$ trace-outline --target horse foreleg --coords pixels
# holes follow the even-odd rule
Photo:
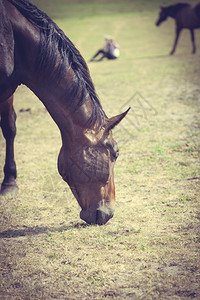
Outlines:
[[[176,48],[180,34],[181,30],[180,28],[176,28],[176,35],[173,47],[171,53],[170,51],[170,55],[173,55],[176,49]]]
[[[191,36],[192,46],[193,44],[193,49],[192,54],[195,54],[196,52],[196,47],[195,43],[194,30],[192,29],[190,29]]]
[[[16,166],[14,158],[14,141],[16,134],[16,128],[15,124],[16,120],[16,115],[14,109],[12,105],[13,101],[13,96],[8,99],[8,109],[7,109],[1,113],[1,126],[4,138],[5,138],[6,142],[6,156],[4,170],[4,179],[1,186],[1,190],[0,193],[6,195],[4,194],[16,193],[18,189],[18,187],[15,180],[17,176]]]

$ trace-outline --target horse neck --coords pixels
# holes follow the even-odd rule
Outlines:
[[[35,80],[30,82],[26,84],[42,102],[60,130],[62,138],[63,143],[65,146],[72,145],[75,140],[80,139],[84,136],[84,133],[87,128],[89,119],[90,119],[92,111],[92,102],[89,96],[85,99],[83,104],[75,109],[73,108],[76,107],[70,103],[73,101],[77,104],[79,102],[78,95],[76,99],[72,98],[70,94],[70,88],[66,89],[70,86],[70,82],[71,74],[69,74],[69,79],[65,78],[58,84],[56,82],[48,81],[48,79],[45,79],[41,87],[41,82]]]
[[[91,123],[94,130],[98,132],[99,127],[104,121],[105,114],[97,101],[92,100],[90,94],[86,88],[87,85],[81,77],[81,80],[67,61],[61,78],[56,79],[50,75],[46,74],[45,70],[39,67],[38,71],[33,72],[31,80],[26,84],[38,97],[42,102],[59,128],[62,136],[63,144],[69,145],[74,143],[75,140],[84,140],[86,130],[91,128]],[[58,54],[57,63],[60,64],[60,58]]]
[[[86,89],[86,84],[82,81],[80,83],[78,76],[67,61],[65,62],[64,71],[61,78],[54,78],[50,75],[55,74],[53,69],[51,74],[44,70],[46,68],[40,66],[36,69],[37,63],[37,54],[39,50],[41,41],[40,30],[20,14],[20,19],[19,17],[19,13],[15,7],[8,3],[8,12],[11,12],[10,19],[15,32],[16,64],[15,68],[17,84],[22,83],[29,87],[42,102],[60,129],[63,140],[74,140],[78,134],[83,135],[85,130],[92,115],[94,103]],[[61,58],[58,53],[57,55],[55,68],[60,64]],[[45,61],[46,65],[51,65],[51,61]],[[41,54],[45,57],[45,52]],[[23,44],[23,52],[21,50]]]
[[[186,7],[190,5],[183,3],[179,3],[168,7],[167,10],[167,15],[172,18],[176,18],[177,15],[183,7]]]
[[[77,131],[82,134],[91,115],[92,109],[92,102],[89,96],[85,99],[83,104],[75,109],[76,105],[79,101],[80,93],[74,98],[71,94],[70,88],[74,79],[75,74],[71,68],[66,68],[66,73],[61,80],[57,81],[51,78],[41,69],[35,69],[36,61],[34,51],[36,54],[38,50],[37,46],[39,39],[35,33],[37,42],[33,39],[28,38],[28,44],[26,37],[23,37],[23,45],[29,45],[30,50],[27,49],[23,54],[23,58],[21,58],[20,53],[17,57],[17,66],[20,66],[20,74],[17,74],[17,81],[27,86],[41,101],[59,128],[64,142],[65,141],[69,140],[68,144],[77,135]]]
[[[170,18],[175,18],[176,17],[176,13],[177,13],[173,6],[172,6],[168,8],[167,11],[167,16],[172,17]]]

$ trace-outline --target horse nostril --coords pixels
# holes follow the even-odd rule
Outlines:
[[[96,223],[99,225],[102,225],[106,223],[107,223],[108,220],[112,218],[114,214],[114,210],[109,210],[109,214],[107,211],[105,214],[105,212],[101,210],[97,210],[96,217],[97,215],[96,219]]]
[[[86,222],[86,223],[91,224],[96,224],[96,210],[95,212],[90,210],[82,210],[80,213],[80,218]]]
[[[90,210],[82,210],[80,213],[80,218],[89,224],[95,224],[102,225],[106,223],[109,219],[113,217],[114,213],[114,210],[112,209],[108,209],[110,210],[105,212],[100,209],[96,209],[92,211]]]

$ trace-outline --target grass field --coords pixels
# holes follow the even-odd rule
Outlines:
[[[200,299],[199,207],[200,191],[200,162],[199,158],[200,122],[200,72],[199,68],[200,52],[200,32],[196,31],[197,54],[192,56],[189,32],[182,32],[175,56],[169,56],[174,37],[174,22],[169,19],[158,28],[155,25],[160,5],[175,3],[175,1],[124,1],[120,0],[112,1],[66,1],[34,0],[37,4],[51,16],[78,48],[87,62],[103,42],[104,37],[107,33],[117,39],[121,46],[121,55],[119,60],[88,64],[97,92],[107,115],[112,116],[131,106],[132,108],[127,117],[113,132],[120,149],[120,155],[115,166],[116,208],[115,216],[105,226],[89,226],[78,218],[80,209],[68,187],[57,172],[57,157],[61,144],[59,131],[41,103],[26,87],[20,86],[15,95],[15,108],[18,116],[15,148],[19,190],[17,196],[1,197],[0,230],[0,299],[6,300],[15,299],[126,299]],[[0,134],[0,165],[3,170],[5,142]],[[0,182],[3,178],[3,172],[0,172]]]

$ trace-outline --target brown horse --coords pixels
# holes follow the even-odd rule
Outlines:
[[[80,217],[90,224],[104,224],[114,215],[115,193],[113,169],[118,153],[118,147],[112,136],[111,130],[124,118],[127,112],[111,118],[107,117],[96,94],[86,63],[73,44],[50,18],[27,0],[0,0],[0,106],[1,126],[6,142],[6,159],[4,169],[4,178],[1,188],[1,193],[5,194],[17,190],[16,177],[16,165],[14,159],[14,140],[16,132],[15,123],[16,117],[13,107],[13,94],[19,84],[24,84],[32,90],[45,106],[60,130],[62,141],[62,145],[58,159],[58,169],[61,176],[69,185],[81,208]]]
[[[182,29],[189,29],[191,34],[191,39],[193,47],[192,53],[194,54],[196,51],[195,39],[194,34],[194,29],[199,28],[200,28],[200,4],[196,5],[197,6],[192,6],[186,3],[179,3],[177,4],[165,7],[161,7],[161,9],[158,20],[157,19],[156,25],[158,26],[169,17],[175,19],[176,27],[176,34],[174,44],[170,54],[173,55],[176,49],[179,37],[180,34]]]

